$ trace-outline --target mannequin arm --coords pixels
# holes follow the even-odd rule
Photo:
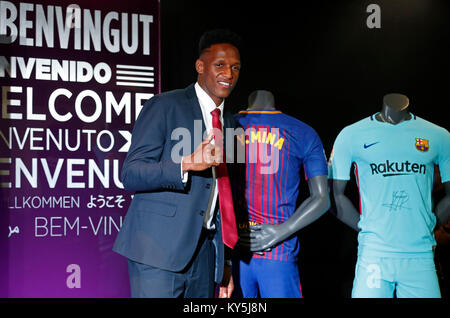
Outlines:
[[[250,231],[240,237],[240,245],[249,249],[253,252],[267,251],[281,242],[285,240],[295,233],[313,222],[321,216],[328,210],[330,203],[328,191],[327,176],[317,176],[308,180],[308,184],[310,192],[310,196],[299,206],[292,216],[282,223],[277,225],[265,224],[250,226]]]
[[[344,193],[347,184],[347,180],[339,180],[333,179],[331,183],[332,192],[334,201],[336,208],[337,213],[336,217],[345,224],[357,231],[360,231],[357,225],[360,219],[360,214],[354,206],[348,197],[346,197]]]
[[[440,200],[436,207],[435,211],[437,220],[437,225],[439,226],[447,224],[450,220],[450,181],[444,183],[445,194],[446,194],[444,198]]]

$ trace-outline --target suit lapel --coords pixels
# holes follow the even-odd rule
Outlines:
[[[190,108],[187,110],[189,114],[192,114],[193,118],[193,120],[199,120],[201,121],[202,131],[202,138],[206,130],[206,127],[203,121],[203,116],[201,110],[201,109],[197,96],[195,92],[194,84],[190,84],[185,90],[187,101],[186,105]],[[197,143],[194,144],[194,150],[198,143]],[[203,137],[200,141],[200,143],[203,139]],[[193,130],[191,130],[192,134]]]

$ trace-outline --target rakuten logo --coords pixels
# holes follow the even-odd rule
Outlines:
[[[377,164],[372,162],[370,165],[372,175],[383,174],[384,177],[403,175],[409,175],[415,173],[426,175],[426,165],[417,163],[410,163],[409,161],[401,162],[391,162],[388,160],[385,162]]]

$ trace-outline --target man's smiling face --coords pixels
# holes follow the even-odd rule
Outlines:
[[[224,98],[228,97],[235,85],[238,79],[241,65],[239,51],[235,46],[227,43],[221,43],[219,44],[214,44],[203,52],[196,62],[196,69],[198,73],[198,83],[202,88],[213,100],[217,106],[221,104]]]

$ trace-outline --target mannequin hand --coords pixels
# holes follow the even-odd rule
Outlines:
[[[250,251],[255,252],[262,252],[269,251],[281,241],[281,234],[279,230],[277,225],[265,224],[261,224],[257,225],[250,225]]]
[[[269,251],[280,242],[282,241],[281,233],[281,229],[277,225],[265,224],[258,225],[251,225],[249,230],[247,230],[240,232],[239,244],[243,247],[248,249],[252,252],[261,255],[265,252]]]
[[[251,249],[252,244],[253,245],[257,243],[253,241],[256,239],[250,237],[251,231],[250,229],[240,229],[239,232],[239,236],[238,245],[242,248],[250,252],[254,252],[255,254],[262,255],[266,252],[270,251],[271,249],[272,248],[267,248],[263,251],[255,251]]]

